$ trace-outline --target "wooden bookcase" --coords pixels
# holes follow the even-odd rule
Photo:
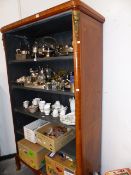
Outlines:
[[[76,117],[76,139],[63,148],[64,151],[76,157],[77,165],[77,175],[90,175],[96,172],[100,172],[101,166],[101,139],[102,117],[102,74],[103,40],[103,29],[104,17],[82,2],[78,0],[72,0],[65,3],[31,16],[1,28],[1,32],[3,33],[3,42],[5,50],[7,67],[8,78],[11,101],[15,136],[17,146],[17,141],[23,137],[22,127],[26,124],[39,118],[42,118],[40,112],[33,114],[24,111],[22,107],[22,102],[27,99],[32,99],[37,96],[46,99],[52,103],[56,100],[60,100],[67,104],[68,99],[71,97],[75,97]],[[75,92],[44,90],[20,86],[13,83],[17,78],[27,73],[30,67],[34,68],[39,66],[43,66],[48,64],[56,70],[59,70],[60,68],[67,69],[74,72],[75,80]],[[51,35],[59,40],[63,40],[64,43],[68,40],[73,41],[74,54],[71,56],[65,56],[39,59],[35,62],[32,58],[25,60],[19,61],[15,59],[15,51],[17,48],[21,39],[25,36],[32,42],[39,37],[48,36]],[[48,116],[45,120],[55,123],[60,123],[59,119],[55,120]],[[20,167],[20,163],[21,161],[16,152],[16,163],[18,170]],[[41,174],[41,171],[32,170],[37,174]]]

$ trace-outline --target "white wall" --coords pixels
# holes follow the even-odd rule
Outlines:
[[[131,93],[131,67],[130,69],[131,61],[131,21],[131,9],[130,11],[131,4],[131,0],[99,0],[95,1],[89,0],[82,0],[105,16],[106,20],[104,27],[104,54],[103,95],[103,119],[102,154],[102,173],[106,170],[124,167],[131,167],[131,109],[130,105]],[[52,6],[65,1],[63,0],[47,1],[39,0],[35,1],[29,0],[20,0],[21,8],[21,16],[24,17],[31,15]],[[12,126],[10,111],[9,99],[8,88],[7,83],[5,77],[6,77],[5,64],[2,45],[0,45],[1,56],[2,62],[2,67],[0,63],[0,86],[2,86],[6,94],[6,98],[2,104],[3,106],[8,105],[8,113],[6,107],[1,109],[0,108],[0,113],[1,118],[7,120],[9,125]],[[0,16],[4,16],[2,15],[5,14],[3,22],[14,20],[19,16],[16,2],[11,4],[16,6],[13,11],[14,16],[8,16],[5,11],[6,9],[11,8],[10,5],[4,3],[8,2],[12,0],[4,0],[0,2]],[[8,146],[8,152],[14,152],[14,147],[13,143]],[[11,127],[10,131],[10,135],[13,140],[13,132]],[[4,77],[5,87],[3,84],[3,78],[1,78],[1,73]],[[2,12],[1,9],[3,2],[5,7]],[[0,143],[4,137],[0,138]],[[1,132],[1,125],[0,127],[0,134]],[[9,128],[6,125],[5,128]],[[9,133],[5,133],[7,138],[7,134]],[[2,143],[3,146],[6,145]],[[0,23],[1,26],[1,20]],[[1,101],[1,95],[0,98]]]
[[[1,155],[5,155],[15,153],[16,149],[15,144],[14,133],[12,119],[10,102],[9,93],[9,91],[7,79],[7,74],[6,67],[5,58],[2,40],[2,36],[0,33],[0,153]],[[16,20],[18,20],[19,15],[18,11],[18,7],[17,0],[1,0],[0,3],[0,27],[7,24],[12,22]]]
[[[21,9],[22,15],[21,13],[22,18],[26,17],[30,15],[32,15],[41,11],[45,10],[61,3],[63,3],[67,1],[68,0],[52,0],[46,1],[40,0],[34,1],[30,0],[26,1],[28,0],[20,0]]]
[[[104,70],[103,74],[104,78],[103,91],[103,131],[102,154],[102,167],[103,171],[105,170],[118,168],[123,167],[131,167],[131,77],[130,79],[131,71],[131,7],[131,0],[109,0],[111,1],[105,0],[99,0],[95,1],[89,0],[84,0],[94,8],[100,12],[105,16],[106,20],[104,27]]]

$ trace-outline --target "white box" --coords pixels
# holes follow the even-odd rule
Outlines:
[[[49,122],[46,121],[41,119],[39,119],[25,126],[24,127],[24,135],[25,139],[26,139],[33,143],[36,143],[36,131],[43,126],[49,123]]]

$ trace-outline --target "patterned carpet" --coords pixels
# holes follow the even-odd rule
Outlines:
[[[22,167],[20,171],[16,171],[15,161],[14,158],[13,159],[3,160],[5,161],[0,161],[0,175],[34,175],[34,174],[31,170],[26,167],[27,166],[22,165]]]

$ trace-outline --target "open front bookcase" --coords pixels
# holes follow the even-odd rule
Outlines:
[[[32,114],[22,108],[22,102],[27,99],[31,101],[34,97],[39,97],[53,104],[57,100],[61,101],[63,105],[69,106],[69,98],[74,97],[75,99],[75,110],[76,126],[66,126],[76,128],[76,138],[65,146],[62,150],[76,158],[77,165],[76,174],[79,175],[90,175],[96,172],[100,173],[101,165],[101,139],[102,117],[102,74],[103,40],[103,29],[104,17],[82,2],[77,0],[72,0],[47,10],[31,16],[1,28],[1,32],[3,33],[3,42],[5,50],[8,78],[8,79],[14,126],[15,137],[17,146],[17,141],[24,137],[23,132],[23,126],[37,119],[42,118],[40,111]],[[51,90],[21,86],[15,83],[17,78],[28,74],[30,68],[44,67],[47,65],[55,71],[63,70],[67,70],[70,72],[74,72],[74,84],[75,82],[74,92],[69,91]],[[62,55],[49,57],[39,58],[35,61],[30,57],[24,60],[16,60],[16,49],[20,47],[20,44],[26,37],[30,43],[34,43],[36,39],[45,37],[48,36],[55,38],[59,43],[66,44],[73,43],[73,54],[69,55]],[[53,123],[62,124],[59,119],[55,119],[50,116],[43,119]],[[16,165],[19,170],[21,162],[25,163],[19,157],[17,152],[16,155]],[[41,170],[37,170],[31,169],[37,174],[42,174]]]

